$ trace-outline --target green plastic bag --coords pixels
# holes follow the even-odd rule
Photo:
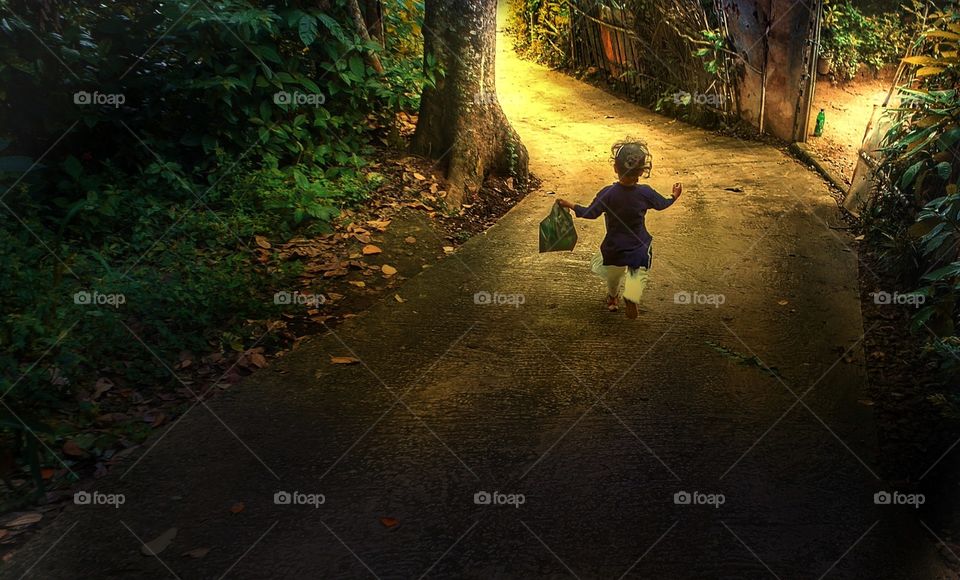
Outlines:
[[[558,204],[555,203],[552,207],[549,215],[540,222],[539,253],[555,251],[572,251],[575,247],[578,239],[572,215]]]

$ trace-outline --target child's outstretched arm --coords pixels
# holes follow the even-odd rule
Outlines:
[[[674,202],[678,200],[682,193],[682,185],[678,182],[673,185],[672,195],[668,198],[661,195],[653,189],[649,188],[649,194],[647,197],[653,208],[659,211],[670,207]]]
[[[601,200],[601,196],[599,193],[591,204],[587,208],[572,203],[564,199],[558,199],[557,204],[565,208],[573,211],[577,217],[588,219],[595,219],[604,213],[605,207]]]

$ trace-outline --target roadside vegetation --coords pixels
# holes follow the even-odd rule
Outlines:
[[[862,224],[867,243],[877,250],[883,269],[897,278],[922,304],[912,317],[912,329],[925,344],[929,361],[936,367],[944,386],[943,392],[930,395],[947,415],[960,419],[960,393],[956,379],[960,366],[960,339],[957,326],[960,313],[960,195],[957,188],[960,177],[960,63],[957,50],[960,45],[960,12],[953,8],[931,14],[913,55],[905,60],[912,72],[898,89],[901,100],[900,107],[889,110],[893,123],[881,144],[883,152],[875,194],[865,205]]]
[[[836,81],[843,82],[853,80],[864,69],[875,75],[884,66],[898,63],[905,54],[911,41],[920,32],[926,10],[926,3],[921,0],[912,0],[895,11],[866,14],[851,0],[825,0],[822,20],[819,59],[821,72],[828,74]]]
[[[350,1],[262,3],[242,0],[147,2],[116,0],[98,3],[29,0],[0,3],[0,257],[5,274],[0,279],[0,461],[7,507],[36,497],[58,479],[76,476],[70,466],[84,459],[104,460],[144,439],[152,428],[169,420],[155,405],[191,390],[172,374],[191,365],[262,366],[264,353],[291,339],[273,324],[301,303],[276,298],[276,292],[294,288],[305,266],[268,251],[272,243],[327,234],[384,183],[374,148],[401,144],[401,131],[418,108],[421,91],[441,72],[424,66],[422,40],[423,4],[413,0],[386,4],[372,36],[360,32]],[[105,403],[109,396],[123,398],[122,414]]]

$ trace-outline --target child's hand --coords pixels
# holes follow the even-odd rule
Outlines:
[[[675,200],[680,198],[680,197],[682,193],[682,184],[678,182],[673,185],[673,196]]]
[[[555,202],[562,207],[573,211],[575,204],[572,203],[564,199],[558,198]]]

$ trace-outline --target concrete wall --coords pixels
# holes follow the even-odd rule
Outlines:
[[[801,97],[801,79],[805,73],[803,61],[810,21],[816,2],[810,2],[810,7],[796,0],[723,0],[723,8],[727,18],[730,35],[735,49],[752,67],[746,67],[740,83],[740,108],[742,118],[757,128],[760,124],[762,75],[758,71],[767,65],[766,98],[764,117],[764,131],[785,140],[795,140],[794,134],[798,101]],[[770,29],[768,40],[764,43],[764,33],[769,23]]]

